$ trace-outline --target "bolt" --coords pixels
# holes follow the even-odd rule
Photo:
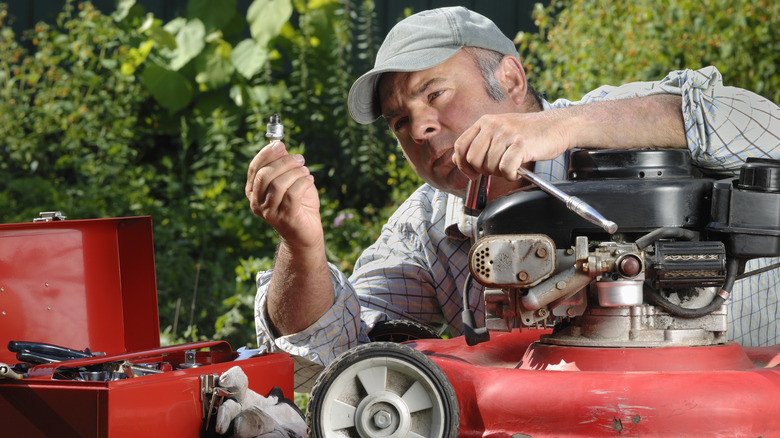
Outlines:
[[[566,282],[564,281],[558,281],[556,284],[556,288],[560,290],[561,290],[565,289],[566,285]]]
[[[529,275],[526,271],[522,271],[517,274],[518,281],[525,282],[528,280],[529,276]]]
[[[546,318],[549,314],[548,310],[546,309],[539,309],[536,313],[539,318]]]
[[[546,248],[542,247],[541,247],[537,249],[536,254],[538,257],[543,259],[547,257],[547,252]]]
[[[570,307],[570,308],[567,309],[566,314],[570,317],[575,316],[576,312],[575,309]]]
[[[373,419],[375,425],[380,429],[384,429],[390,426],[392,422],[392,417],[390,413],[384,410],[381,410],[374,414]]]

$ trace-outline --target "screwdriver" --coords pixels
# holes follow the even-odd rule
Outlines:
[[[568,195],[549,182],[539,177],[532,172],[522,167],[517,169],[518,175],[526,178],[544,191],[565,203],[566,207],[583,218],[596,225],[602,228],[610,234],[614,234],[617,230],[618,226],[615,222],[608,220],[592,207],[575,196]]]

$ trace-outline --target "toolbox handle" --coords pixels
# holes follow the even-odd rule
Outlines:
[[[30,369],[28,373],[29,377],[49,376],[54,374],[61,368],[71,368],[124,360],[139,359],[146,357],[158,356],[172,353],[183,352],[189,350],[199,350],[205,348],[209,348],[211,359],[211,363],[217,363],[233,359],[234,354],[228,342],[226,341],[201,341],[135,352],[109,356],[100,356],[83,359],[77,359],[38,365]]]

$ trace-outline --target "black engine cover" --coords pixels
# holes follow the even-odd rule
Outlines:
[[[570,176],[578,180],[557,183],[556,187],[569,195],[575,196],[587,203],[608,219],[618,223],[618,232],[625,241],[661,227],[682,227],[699,231],[704,228],[709,220],[713,179],[700,177],[690,164],[690,156],[687,150],[663,151],[642,151],[580,151],[572,154]],[[574,236],[584,235],[596,240],[609,240],[610,236],[601,229],[569,210],[564,203],[536,187],[504,196],[488,204],[477,220],[477,226],[482,235],[539,233],[551,237],[558,248],[567,248],[573,244]]]

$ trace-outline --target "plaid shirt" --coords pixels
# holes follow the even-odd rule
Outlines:
[[[447,324],[455,336],[462,334],[462,288],[468,273],[468,252],[472,243],[457,230],[464,204],[462,199],[437,190],[425,184],[405,201],[387,222],[378,240],[361,254],[349,279],[331,264],[330,271],[335,294],[335,305],[305,331],[275,338],[267,321],[266,296],[272,271],[260,272],[257,277],[258,291],[255,303],[257,339],[261,349],[290,352],[296,362],[296,389],[307,392],[313,385],[318,373],[341,353],[368,340],[367,333],[377,322],[387,319],[409,319],[435,326]],[[619,87],[603,86],[589,93],[577,102],[558,100],[553,103],[544,102],[544,110],[594,102],[666,93],[680,95],[688,144],[695,164],[706,168],[736,172],[748,157],[778,158],[777,146],[780,142],[780,107],[751,92],[722,85],[721,75],[713,66],[696,71],[687,70],[672,72],[660,82],[631,83]],[[776,269],[737,282],[728,301],[731,337],[746,347],[778,344],[778,318],[780,314],[780,270]],[[533,171],[552,182],[565,180],[567,156],[554,160],[536,163]],[[480,285],[476,283],[469,300],[477,321],[484,320],[484,307]],[[777,262],[778,259],[759,259],[749,262],[747,271]]]

